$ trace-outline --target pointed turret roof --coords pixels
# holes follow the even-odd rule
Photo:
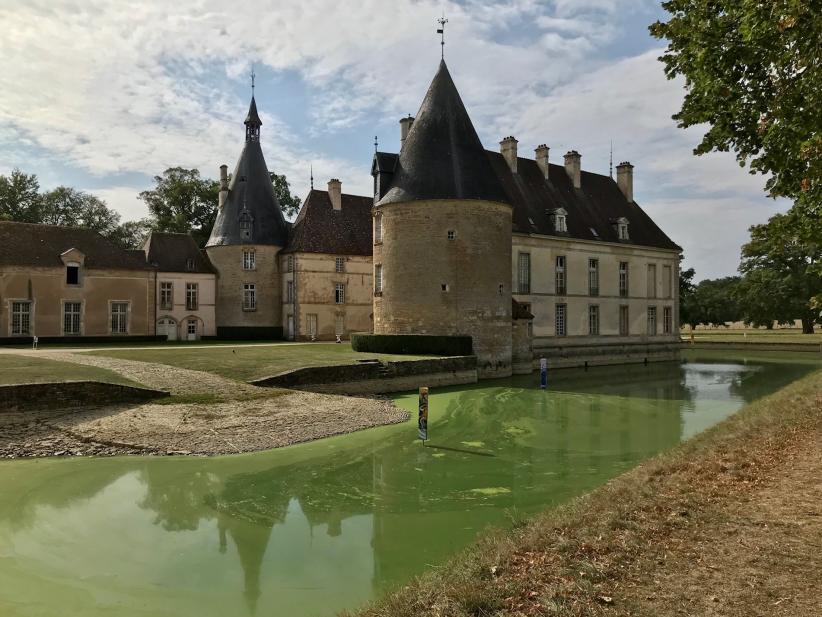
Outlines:
[[[248,125],[253,123],[257,126],[261,126],[262,124],[261,120],[258,114],[257,108],[254,96],[252,96],[251,102],[247,116],[244,122],[244,124]]]
[[[419,200],[440,199],[469,199],[508,202],[505,192],[496,176],[446,65],[442,60],[400,152],[395,172],[389,189],[377,205]]]

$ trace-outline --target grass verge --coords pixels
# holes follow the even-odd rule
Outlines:
[[[43,383],[88,380],[134,386],[142,385],[126,378],[111,370],[65,362],[20,355],[0,354],[0,385],[5,385],[29,383]]]
[[[737,414],[665,454],[655,457],[589,494],[542,514],[508,532],[491,532],[466,551],[354,615],[362,617],[533,615],[749,615],[753,614],[820,615],[822,522],[819,506],[822,430],[822,371],[818,371],[772,395],[748,405]]]

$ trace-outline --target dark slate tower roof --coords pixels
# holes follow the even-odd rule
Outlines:
[[[389,189],[377,205],[427,199],[473,199],[509,203],[506,194],[493,169],[443,59],[429,88],[401,150]]]
[[[287,226],[278,202],[275,196],[271,179],[262,151],[259,138],[261,122],[257,110],[253,96],[245,123],[246,129],[246,141],[229,183],[229,190],[225,205],[218,212],[207,246],[233,245],[246,244],[285,246],[287,241]]]

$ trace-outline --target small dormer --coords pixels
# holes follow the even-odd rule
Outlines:
[[[629,222],[627,218],[623,217],[619,217],[612,222],[617,233],[618,239],[621,241],[627,241],[630,239],[629,234]]]
[[[563,208],[560,207],[553,210],[550,215],[551,222],[554,232],[560,234],[567,234],[567,211]]]
[[[239,228],[241,241],[246,242],[252,242],[252,233],[253,219],[247,210],[243,210],[239,217]]]
[[[65,279],[66,285],[73,286],[79,286],[81,283],[81,271],[84,265],[85,255],[79,250],[75,248],[71,248],[60,255],[61,260],[65,267]]]

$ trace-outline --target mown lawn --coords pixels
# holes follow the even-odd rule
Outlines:
[[[88,380],[136,386],[140,385],[110,370],[64,362],[19,355],[5,354],[0,354],[0,384],[5,385],[27,383],[39,383]]]
[[[99,350],[89,353],[94,355],[164,364],[184,368],[215,373],[228,378],[245,381],[272,376],[287,370],[310,366],[344,364],[375,358],[383,361],[420,359],[425,356],[359,353],[353,351],[349,343],[309,343],[295,345],[240,347],[222,346],[196,349],[180,347],[164,349]]]

